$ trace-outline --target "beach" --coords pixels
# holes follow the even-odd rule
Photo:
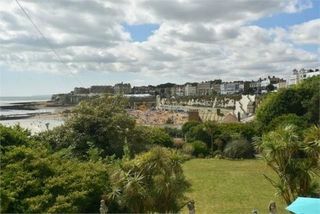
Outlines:
[[[7,126],[13,126],[18,125],[26,129],[30,130],[32,134],[34,134],[48,130],[52,129],[63,124],[67,116],[66,112],[70,111],[72,107],[52,106],[48,99],[40,99],[39,100],[22,98],[24,99],[16,99],[12,98],[8,99],[1,98],[0,107],[0,124]]]

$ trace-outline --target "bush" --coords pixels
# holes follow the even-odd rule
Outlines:
[[[296,114],[285,114],[275,118],[272,120],[267,128],[268,131],[272,131],[281,126],[290,125],[298,126],[302,129],[301,130],[305,129],[308,125],[308,122],[306,117],[297,116]]]
[[[197,157],[202,156],[202,157],[207,155],[208,154],[208,150],[207,146],[204,142],[200,141],[195,141],[190,144],[193,146],[193,151],[192,155]]]
[[[166,126],[165,128],[164,126],[164,130],[172,137],[177,138],[183,138],[183,133],[181,129],[174,128]]]
[[[113,192],[107,195],[107,201],[118,205],[122,213],[178,213],[180,210],[187,202],[185,194],[190,186],[183,173],[182,166],[183,159],[178,152],[160,147],[155,147],[148,152],[139,155],[129,161],[123,162],[122,166],[114,174],[111,179],[113,186]],[[109,209],[111,213],[119,212],[119,209],[115,210]]]
[[[257,110],[256,117],[262,131],[268,131],[264,129],[270,124],[273,119],[282,115],[291,113],[300,116],[306,116],[309,123],[319,123],[319,99],[320,76],[316,77],[312,77],[293,87],[282,90],[276,93],[271,93],[264,99],[262,101]]]
[[[158,128],[152,128],[150,129],[151,139],[151,144],[167,147],[173,147],[173,140],[171,136],[170,138],[170,135],[166,133],[164,129]]]
[[[254,158],[254,155],[255,151],[253,145],[246,140],[244,139],[236,139],[226,145],[226,146],[223,153],[225,157],[233,159],[250,158]]]
[[[192,156],[192,155],[194,151],[193,145],[189,143],[185,143],[182,148],[182,153],[183,153],[187,155]]]
[[[196,126],[200,124],[200,122],[194,121],[190,121],[185,123],[184,123],[182,127],[182,130],[183,134],[186,134],[191,128]]]
[[[23,129],[19,126],[16,126],[12,128],[3,126],[4,125],[0,124],[0,143],[1,141],[0,147],[2,152],[3,152],[7,149],[5,148],[16,145],[17,146],[21,145],[25,145],[28,141],[28,138],[30,134],[27,130]]]
[[[24,145],[13,146],[1,155],[1,172],[0,176],[1,186],[0,190],[1,198],[1,213],[38,213],[42,212],[49,213],[95,213],[98,208],[101,195],[108,192],[110,187],[108,176],[108,166],[100,161],[95,161],[83,162],[74,158],[70,158],[71,154],[70,150],[66,149],[53,153],[41,142],[31,141],[25,140]],[[24,136],[23,131],[11,130],[6,136],[10,139],[14,139],[18,136]]]

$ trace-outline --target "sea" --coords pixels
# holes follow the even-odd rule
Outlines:
[[[30,118],[19,119],[5,120],[0,120],[0,124],[7,126],[13,126],[18,125],[25,129],[29,129],[33,134],[41,132],[61,125],[65,122],[59,117],[44,117],[40,115]],[[41,95],[37,96],[17,96],[13,97],[13,96],[8,97],[0,96],[0,106],[11,106],[17,103],[22,103],[37,102],[48,101],[51,99],[51,95]],[[17,116],[26,115],[34,113],[48,113],[48,114],[56,112],[56,108],[42,108],[44,109],[30,110],[26,110],[4,109],[0,109],[0,116],[13,116],[13,115]]]

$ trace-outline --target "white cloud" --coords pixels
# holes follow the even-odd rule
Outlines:
[[[17,70],[59,73],[68,72],[96,71],[107,72],[139,73],[148,78],[153,78],[160,83],[169,81],[178,82],[219,78],[228,79],[253,79],[268,74],[283,74],[284,71],[288,73],[296,66],[306,66],[317,62],[319,55],[299,49],[292,43],[311,44],[319,44],[319,37],[314,29],[319,28],[319,19],[293,27],[288,30],[282,28],[266,29],[248,25],[249,21],[278,12],[296,12],[311,6],[307,1],[285,0],[287,1],[270,0],[255,2],[248,0],[227,1],[197,0],[158,1],[134,0],[102,1],[97,0],[87,1],[20,1],[27,11],[69,68],[61,64],[18,7],[14,1],[5,0],[0,2],[0,65],[4,66],[9,70]],[[140,43],[132,41],[129,33],[124,30],[123,23],[135,24],[142,23],[158,23],[160,26],[148,40]]]
[[[290,29],[290,36],[293,41],[294,42],[300,44],[309,44],[320,45],[320,36],[319,32],[320,26],[320,19],[315,19],[308,22],[303,23],[299,25],[292,26]]]

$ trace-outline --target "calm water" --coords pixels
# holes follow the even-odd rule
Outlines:
[[[49,129],[62,125],[65,122],[61,118],[57,116],[48,117],[36,116],[37,117],[23,119],[9,120],[0,120],[0,124],[7,126],[19,125],[24,128],[29,129],[33,133],[38,133],[47,130],[47,123]],[[47,101],[51,99],[51,95],[45,95],[41,96],[19,97],[0,97],[0,106],[9,106],[15,103],[34,102]],[[52,113],[56,112],[56,108],[44,108],[46,109],[30,110],[16,110],[0,109],[0,115],[6,115],[4,116],[13,115],[24,115],[32,113]]]
[[[21,97],[23,96],[17,97],[0,97],[0,106],[10,106],[14,104],[14,103],[18,103],[35,102],[47,101],[51,99],[51,95],[42,95],[40,96],[29,96]],[[3,115],[7,116],[10,115],[23,115],[33,113],[37,113],[54,112],[54,109],[49,109],[29,110],[17,110],[5,109],[1,109],[0,112],[0,116]]]

